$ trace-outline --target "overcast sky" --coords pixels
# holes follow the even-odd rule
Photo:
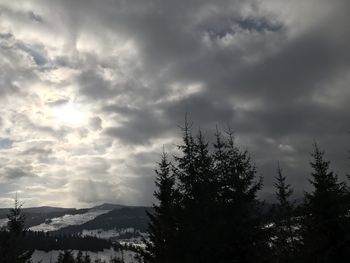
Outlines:
[[[182,125],[186,111],[195,124],[195,131],[199,125],[209,139],[217,124],[224,129],[229,123],[237,135],[237,143],[250,151],[265,185],[262,196],[268,196],[278,160],[298,193],[308,188],[309,162],[313,139],[317,140],[321,148],[325,149],[335,171],[341,176],[350,170],[347,152],[350,148],[350,49],[350,0],[295,0],[291,1],[269,0],[207,0],[110,0],[0,1],[0,207],[11,205],[16,191],[26,206],[46,205],[84,207],[105,202],[139,205],[151,205],[154,186],[154,170],[163,146],[172,153],[181,136],[178,125]]]

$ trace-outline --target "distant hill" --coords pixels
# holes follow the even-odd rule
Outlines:
[[[73,208],[65,208],[46,206],[42,206],[40,207],[36,207],[24,208],[21,210],[25,213],[54,213],[61,212],[74,211],[78,209]],[[6,218],[10,210],[10,208],[0,208],[0,218]]]
[[[25,208],[22,210],[26,218],[25,225],[26,228],[28,228],[45,222],[46,220],[58,217],[61,217],[65,215],[70,215],[81,214],[86,213],[87,209],[64,208],[44,206],[43,207],[39,207]],[[2,219],[6,218],[9,213],[10,209],[8,208],[1,208],[0,211],[0,219]]]
[[[127,206],[117,204],[105,203],[97,206],[95,206],[89,209],[100,210],[110,210],[119,209]]]
[[[69,226],[62,228],[57,231],[58,234],[69,233],[79,233],[85,230],[89,230],[100,229],[105,230],[114,229],[118,229],[133,228],[140,231],[146,231],[148,223],[148,217],[146,212],[152,209],[148,207],[124,207],[119,209],[115,209],[107,213],[98,216],[94,219],[80,225],[75,225]]]
[[[146,212],[152,209],[148,207],[126,206],[118,204],[105,203],[100,205],[89,208],[82,209],[70,208],[65,208],[45,206],[39,207],[23,208],[23,211],[26,217],[26,228],[41,229],[45,231],[53,231],[57,234],[68,233],[80,233],[84,230],[93,230],[100,229],[104,230],[132,228],[139,231],[145,231],[148,224],[148,218]],[[0,219],[5,218],[9,212],[9,208],[0,208]],[[79,218],[76,217],[80,214]],[[54,223],[53,227],[50,226]],[[35,226],[40,226],[36,228]]]

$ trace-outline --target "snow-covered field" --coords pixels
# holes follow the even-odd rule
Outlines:
[[[135,253],[131,251],[124,251],[122,252],[116,251],[112,249],[105,249],[104,251],[98,252],[97,253],[88,251],[87,252],[90,256],[92,260],[98,259],[105,260],[108,262],[109,260],[112,256],[116,256],[124,259],[125,263],[134,263],[138,262],[134,259]],[[42,263],[46,263],[55,262],[58,256],[61,251],[57,250],[49,251],[51,252],[46,252],[38,250],[35,250],[32,256],[32,262],[34,263],[38,263],[41,261]],[[75,255],[79,252],[75,250],[74,250],[73,251],[74,255]],[[82,251],[84,255],[86,251]]]
[[[136,238],[125,239],[121,239],[117,241],[122,245],[125,245],[137,247],[142,248],[146,248],[146,245],[144,241],[143,242],[143,237],[134,237]]]
[[[118,229],[104,230],[100,229],[90,230],[84,230],[81,232],[81,236],[91,236],[103,239],[113,239],[117,240],[119,244],[126,245],[132,245],[136,247],[140,247],[143,248],[145,247],[145,243],[143,239],[148,237],[147,233],[140,232],[136,230],[133,228],[124,228],[126,229],[122,229],[116,230]],[[135,236],[130,238],[124,238],[121,236],[128,233],[135,234]]]
[[[122,235],[126,233],[135,233],[135,229],[133,228],[127,228],[123,229],[118,229],[120,230],[115,229],[105,230],[102,229],[86,230],[85,229],[81,232],[81,236],[86,237],[84,236],[88,236],[97,237],[103,239],[108,239],[120,237]]]
[[[2,227],[6,225],[8,221],[8,219],[6,218],[2,218],[4,219],[0,219],[0,227]]]
[[[83,224],[93,219],[102,214],[104,214],[110,211],[111,210],[89,210],[88,212],[83,214],[69,215],[63,215],[65,216],[50,219],[48,222],[35,226],[32,227],[28,230],[37,231],[45,231],[43,232],[51,231],[55,231],[61,228],[71,225],[78,225]]]

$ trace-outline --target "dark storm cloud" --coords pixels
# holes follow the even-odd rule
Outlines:
[[[232,106],[226,102],[224,98],[221,99],[217,98],[211,98],[206,94],[200,94],[198,95],[193,95],[190,97],[176,102],[164,103],[163,109],[166,114],[166,118],[174,121],[178,124],[182,124],[185,118],[185,115],[188,114],[189,118],[198,123],[199,127],[205,125],[208,129],[208,125],[214,127],[215,127],[215,124],[223,124],[228,123],[232,120],[235,113]]]
[[[114,95],[115,95],[115,93],[109,82],[105,80],[93,70],[89,70],[79,75],[78,82],[81,89],[80,92],[89,98],[94,99],[105,99],[109,98]]]
[[[274,158],[287,155],[295,158],[302,153],[307,157],[314,139],[320,140],[324,148],[332,148],[328,139],[331,135],[335,140],[350,128],[346,121],[349,115],[344,105],[333,107],[314,100],[315,93],[328,87],[333,80],[349,71],[350,59],[346,43],[350,42],[347,36],[348,30],[344,23],[346,14],[340,11],[346,5],[345,1],[336,1],[333,13],[298,35],[289,39],[288,34],[290,28],[278,14],[264,13],[258,4],[254,2],[244,4],[239,1],[220,1],[216,3],[188,1],[185,6],[182,2],[154,1],[150,3],[117,4],[112,7],[108,5],[97,7],[107,12],[101,22],[106,28],[113,28],[127,38],[134,39],[143,65],[140,75],[136,77],[149,83],[149,89],[140,89],[129,83],[117,88],[93,72],[84,73],[81,77],[80,84],[82,93],[91,97],[104,99],[113,97],[125,92],[138,103],[133,107],[119,102],[115,105],[100,105],[103,112],[117,114],[115,126],[106,127],[104,133],[130,144],[142,144],[152,139],[176,134],[177,125],[181,124],[186,113],[203,129],[214,129],[216,123],[224,125],[230,123],[238,136],[249,137],[248,145],[253,152],[264,173],[273,173],[276,159],[266,161],[262,149],[268,149],[275,153]],[[161,100],[171,93],[169,87],[176,82],[189,86],[193,83],[202,83],[203,89],[194,94],[172,100],[152,104],[149,100]],[[248,109],[236,108],[239,102],[252,101],[260,102]],[[308,163],[304,161],[302,170],[294,168],[293,177],[301,170],[306,171]],[[284,143],[289,147],[295,149],[287,154],[282,151]],[[267,148],[264,138],[271,138],[276,141]],[[309,142],[309,147],[298,148],[298,141]],[[247,14],[243,13],[243,6],[250,6],[251,11]],[[271,184],[271,175],[267,174],[267,183]],[[335,21],[343,21],[332,23],[334,16],[340,16]],[[289,144],[284,141],[290,136]]]
[[[259,1],[255,0],[181,1],[160,0],[142,1],[121,1],[63,0],[59,1],[41,1],[37,8],[23,10],[18,6],[2,8],[1,18],[12,18],[18,25],[29,24],[34,32],[40,32],[43,39],[51,31],[63,37],[62,46],[56,47],[56,38],[46,40],[49,44],[32,43],[37,36],[23,37],[23,31],[16,34],[10,30],[0,31],[1,47],[0,97],[25,93],[26,81],[38,80],[47,85],[46,90],[55,91],[69,87],[73,92],[67,96],[61,96],[42,102],[50,107],[61,106],[73,100],[89,106],[93,111],[84,128],[80,128],[80,138],[94,138],[94,144],[80,144],[69,151],[81,161],[73,170],[81,177],[73,178],[83,186],[74,193],[76,199],[84,203],[112,200],[113,195],[124,201],[126,188],[135,196],[132,202],[150,203],[152,199],[154,172],[154,165],[158,158],[156,152],[161,151],[163,141],[171,145],[181,136],[178,126],[182,124],[186,114],[194,123],[194,132],[201,128],[209,139],[217,124],[224,129],[229,125],[236,132],[237,142],[251,152],[260,172],[265,178],[265,192],[271,192],[276,164],[279,160],[298,191],[306,187],[312,141],[317,140],[326,151],[340,176],[348,169],[346,162],[346,146],[349,142],[349,108],[350,55],[348,48],[350,44],[349,10],[350,6],[348,0],[324,1],[307,0],[281,6],[278,0]],[[72,129],[53,127],[45,123],[37,123],[24,113],[18,113],[13,122],[64,141]],[[42,75],[53,69],[71,70],[73,75],[64,80],[42,81]],[[119,152],[125,153],[123,164],[127,163],[125,170],[120,171],[107,158]],[[47,147],[22,149],[23,155],[44,155]],[[108,182],[112,170],[127,175],[115,184]],[[61,77],[69,73],[55,72],[55,76]],[[13,146],[5,140],[3,148]],[[143,146],[149,151],[138,153]],[[90,159],[89,154],[96,155],[96,159]],[[91,194],[86,194],[85,188],[90,189]]]
[[[104,132],[108,135],[122,140],[125,142],[133,144],[145,143],[152,139],[161,137],[167,134],[178,134],[177,129],[178,125],[182,125],[185,119],[185,115],[188,114],[189,118],[196,121],[200,125],[202,129],[214,129],[216,124],[228,124],[232,120],[234,113],[232,106],[221,100],[211,100],[209,97],[201,95],[193,95],[191,97],[178,101],[160,103],[156,105],[139,109],[133,109],[129,107],[122,107],[118,105],[111,105],[104,107],[104,111],[117,113],[127,118],[127,121],[117,121],[120,127],[107,127]]]
[[[136,110],[132,115],[128,116],[128,120],[119,122],[120,127],[108,127],[104,130],[105,134],[119,139],[126,143],[135,144],[140,144],[147,143],[149,139],[160,137],[162,135],[171,127],[169,122],[160,114],[156,112],[145,109],[140,110]]]
[[[227,94],[233,90],[246,96],[257,96],[272,100],[291,100],[309,96],[324,81],[339,73],[343,70],[347,70],[350,65],[350,56],[345,50],[339,49],[336,44],[331,42],[324,36],[312,36],[308,35],[289,44],[281,51],[266,60],[262,61],[256,65],[243,67],[232,77],[227,75],[228,79],[222,79],[228,83],[220,82],[222,86],[227,88]]]
[[[296,135],[311,136],[311,139],[320,136],[332,136],[339,135],[350,130],[350,124],[345,121],[348,116],[347,110],[350,108],[348,107],[337,108],[309,101],[305,102],[292,102],[281,104],[279,103],[267,105],[264,108],[253,111],[247,111],[243,113],[243,117],[237,120],[233,119],[233,123],[237,125],[238,131],[243,133],[251,131],[254,127],[258,127],[258,132],[265,136],[275,137],[279,137],[287,135]]]

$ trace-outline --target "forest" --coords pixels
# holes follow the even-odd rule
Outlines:
[[[288,182],[288,178],[283,174],[282,167],[276,167],[275,186],[276,203],[266,211],[265,203],[258,199],[257,194],[263,187],[263,178],[257,176],[257,170],[248,152],[236,145],[233,131],[221,132],[217,129],[214,143],[210,144],[204,137],[201,131],[193,136],[192,125],[186,122],[182,130],[183,137],[182,144],[177,147],[181,154],[171,157],[164,152],[158,165],[155,196],[159,202],[154,207],[154,213],[149,214],[150,220],[149,228],[150,240],[143,254],[145,262],[154,263],[174,263],[235,262],[239,263],[272,262],[280,263],[303,262],[325,263],[330,262],[349,262],[350,254],[350,194],[348,182],[342,182],[332,170],[323,150],[314,142],[311,156],[309,182],[313,188],[310,192],[306,192],[300,204],[295,203],[293,197],[293,187]]]
[[[156,190],[154,195],[157,200],[148,214],[149,219],[148,230],[149,238],[144,240],[146,249],[137,249],[140,262],[149,263],[251,263],[260,262],[279,263],[308,262],[313,263],[348,262],[350,255],[350,190],[348,181],[341,181],[333,171],[324,152],[315,141],[311,155],[309,181],[313,190],[305,192],[302,202],[295,203],[293,195],[293,186],[289,184],[281,166],[277,165],[274,184],[276,201],[272,206],[259,199],[258,194],[263,188],[263,178],[258,176],[256,167],[247,150],[243,150],[236,144],[233,132],[229,131],[222,132],[217,129],[214,142],[208,142],[202,132],[193,134],[192,125],[186,122],[182,128],[182,142],[178,147],[179,153],[173,155],[163,152],[156,169]],[[0,233],[0,261],[6,263],[21,262],[29,262],[32,250],[25,245],[27,240],[34,235],[25,230],[23,217],[20,204],[16,200],[15,207],[10,211],[8,225]],[[74,257],[68,249],[58,256],[57,263],[70,262],[92,262],[88,255],[80,252]],[[111,262],[124,262],[118,258],[111,258]],[[95,241],[86,239],[85,243]],[[41,234],[36,235],[43,238]],[[102,246],[106,244],[97,243]]]

